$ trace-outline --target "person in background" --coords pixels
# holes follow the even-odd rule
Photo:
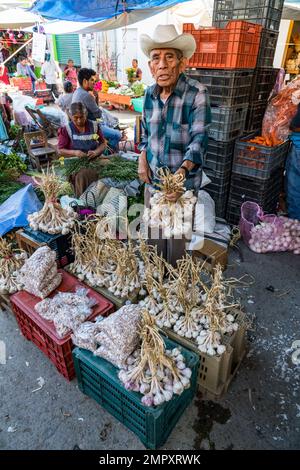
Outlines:
[[[208,140],[208,128],[211,121],[211,112],[207,90],[200,82],[188,78],[184,73],[187,61],[195,53],[196,45],[194,37],[189,34],[178,34],[174,25],[160,25],[155,29],[153,38],[147,35],[141,35],[140,42],[142,51],[149,59],[149,67],[156,83],[147,89],[144,102],[142,122],[143,136],[139,147],[141,151],[138,173],[141,180],[146,183],[145,196],[145,205],[149,207],[153,189],[157,189],[157,171],[161,168],[168,168],[170,172],[184,176],[186,189],[193,190],[196,195],[201,186],[202,178],[202,165],[206,152]],[[166,240],[160,236],[155,240],[150,240],[151,244],[156,244],[159,251],[169,263],[176,266],[176,261],[185,254],[186,241],[184,237],[180,239],[171,238]],[[171,203],[175,203],[181,195],[180,191],[165,196]]]
[[[69,59],[67,64],[65,68],[64,69],[64,75],[66,80],[72,83],[73,89],[73,91],[75,91],[78,85],[77,80],[77,71],[75,67],[74,68],[74,63],[72,59]]]
[[[57,78],[59,78],[61,72],[56,62],[52,59],[50,54],[46,53],[45,57],[45,61],[41,69],[41,75],[44,80],[45,78],[45,80],[48,90],[49,88],[57,99],[59,95],[57,87]]]
[[[8,70],[4,64],[0,61],[0,82],[5,83],[3,84],[9,85],[10,83],[8,74]]]
[[[71,122],[66,126],[59,129],[58,134],[58,143],[59,155],[66,157],[75,157],[89,159],[94,159],[100,156],[104,151],[106,147],[106,143],[102,133],[96,121],[92,121],[88,119],[88,113],[86,107],[81,102],[75,102],[71,104],[70,111]],[[88,168],[84,168],[70,178],[74,188],[76,197],[80,197],[91,183],[98,180],[98,171]]]
[[[61,109],[69,115],[70,109],[72,103],[73,93],[73,86],[71,82],[66,80],[63,84],[64,92],[64,94],[60,95],[56,103]]]
[[[286,163],[286,185],[287,205],[288,217],[300,220],[300,104],[298,104],[297,112],[291,122],[290,127],[291,133],[290,138],[291,142],[291,146]]]
[[[142,71],[138,66],[138,61],[137,59],[133,59],[132,62],[132,68],[135,69],[135,77],[132,78],[133,83],[134,82],[137,81],[141,81],[142,79]]]
[[[37,79],[36,75],[35,74],[32,70],[28,64],[27,58],[25,56],[21,56],[19,57],[19,61],[17,64],[17,75],[20,76],[27,76],[31,78],[33,88],[34,90],[35,82]]]
[[[9,56],[10,54],[9,55],[9,50],[5,48],[5,46],[3,42],[4,41],[0,41],[0,63],[4,62]]]
[[[94,121],[99,121],[102,117],[102,113],[97,105],[94,97],[89,93],[93,91],[97,75],[93,69],[83,68],[78,72],[78,81],[80,86],[77,88],[73,94],[72,103],[80,102],[84,104],[87,109],[88,115],[88,119]],[[114,150],[118,150],[120,139],[121,141],[122,135],[119,130],[100,124],[101,130],[104,136],[109,142],[110,147]]]

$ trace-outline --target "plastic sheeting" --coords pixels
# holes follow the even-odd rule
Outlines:
[[[38,211],[42,208],[42,205],[35,193],[31,184],[29,184],[23,188],[18,191],[7,199],[0,207],[0,236],[4,235],[14,228],[21,227],[28,225],[27,216],[32,213]]]
[[[181,0],[181,2],[177,0],[110,0],[91,0],[84,5],[81,0],[57,0],[54,2],[51,0],[36,0],[30,11],[37,13],[47,18],[82,22],[101,21],[106,19],[115,17],[124,13],[133,11],[159,7],[170,7],[188,0]]]

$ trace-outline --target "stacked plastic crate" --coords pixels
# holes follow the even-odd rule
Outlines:
[[[273,64],[284,0],[214,0],[213,24],[218,27],[224,27],[231,19],[241,19],[263,26],[261,37],[257,65],[254,71],[249,99],[249,104],[244,131],[244,136],[261,133],[262,123],[268,100],[276,80],[278,69],[273,69]],[[264,210],[273,212],[276,208],[282,184],[282,167],[288,148],[287,144],[274,148],[267,148],[263,146],[251,145],[246,144],[247,137],[244,139],[236,141],[227,211],[226,217],[229,223],[235,224],[239,222],[240,206],[246,200],[252,200],[263,206]]]
[[[212,123],[209,130],[208,150],[204,164],[204,169],[212,182],[205,188],[216,202],[216,216],[224,218],[226,214],[227,203],[229,191],[234,147],[235,140],[242,134],[245,126],[253,77],[253,72],[257,62],[260,40],[261,26],[244,21],[228,21],[223,29],[217,28],[203,28],[198,30],[191,24],[184,24],[183,31],[194,35],[197,45],[196,52],[190,60],[188,65],[187,76],[197,80],[207,87],[210,98],[212,115]]]

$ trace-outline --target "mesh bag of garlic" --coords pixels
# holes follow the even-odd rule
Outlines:
[[[76,330],[86,319],[92,312],[92,308],[97,303],[95,299],[88,297],[88,289],[80,287],[76,289],[75,293],[69,292],[60,292],[52,298],[43,300],[35,305],[35,310],[45,319],[53,322],[59,337],[63,337],[72,331]]]
[[[17,278],[17,282],[22,285],[26,291],[34,295],[43,299],[59,286],[62,280],[62,275],[57,271],[56,252],[51,250],[48,246],[42,246],[36,250],[30,258],[26,260],[19,272]]]
[[[178,347],[171,350],[166,350],[164,342],[159,333],[154,320],[147,310],[143,310],[142,315],[142,323],[140,331],[140,344],[126,360],[126,364],[120,371],[118,375],[126,389],[140,392],[143,396],[141,402],[147,406],[157,406],[167,401],[171,400],[174,395],[179,395],[183,392],[185,388],[189,388],[192,371],[186,366],[184,358]]]
[[[18,250],[13,249],[12,244],[8,243],[4,238],[0,237],[0,294],[11,294],[17,291],[22,289],[22,283],[18,279],[18,272],[22,267],[27,258],[27,254],[22,250],[16,249]]]
[[[51,234],[55,234],[62,233],[63,235],[68,234],[73,225],[77,215],[70,206],[64,210],[57,200],[57,198],[62,188],[63,182],[58,179],[53,167],[50,171],[49,167],[46,172],[42,169],[42,174],[40,178],[35,180],[45,197],[45,202],[43,208],[38,212],[28,215],[28,221],[32,230],[39,230]]]
[[[128,357],[134,350],[137,346],[139,342],[139,332],[141,324],[141,309],[138,305],[130,304],[124,306],[116,312],[103,320],[98,326],[99,333],[96,336],[96,341],[101,346],[93,353],[96,355],[106,359],[118,367],[123,367]]]
[[[184,189],[185,177],[181,174],[172,174],[169,169],[161,168],[157,172],[157,177],[159,181],[156,186],[160,189],[155,191],[150,200],[150,208],[146,208],[144,212],[143,219],[144,223],[150,228],[162,228],[162,233],[165,238],[185,236],[190,236],[192,229],[193,216],[194,206],[197,200],[192,191]],[[175,203],[168,200],[167,196],[174,193],[182,193]]]

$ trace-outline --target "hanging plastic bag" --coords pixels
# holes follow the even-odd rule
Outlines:
[[[300,77],[293,80],[274,97],[268,105],[264,116],[262,130],[262,136],[269,139],[274,145],[276,145],[287,139],[290,132],[289,127],[292,119],[296,113],[298,104],[300,101]]]

